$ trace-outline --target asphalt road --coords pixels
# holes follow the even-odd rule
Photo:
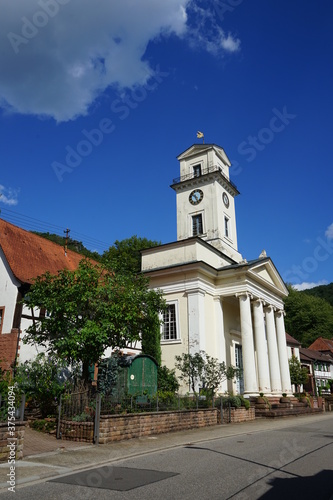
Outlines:
[[[318,419],[309,422],[298,419],[290,420],[290,425],[280,428],[209,440],[151,453],[116,462],[60,478],[56,478],[57,482],[47,481],[17,489],[14,495],[10,491],[0,495],[1,500],[12,498],[29,500],[46,499],[68,500],[73,499],[85,500],[95,498],[99,500],[109,499],[144,500],[154,498],[169,500],[217,499],[221,500],[234,499],[238,500],[253,499],[287,499],[318,500],[333,499],[333,418]]]

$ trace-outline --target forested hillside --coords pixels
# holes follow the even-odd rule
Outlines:
[[[311,289],[305,290],[301,292],[303,293],[317,297],[321,298],[325,300],[331,304],[332,307],[333,305],[333,283],[329,283],[331,284],[318,286]]]
[[[67,249],[74,251],[97,261],[101,261],[101,255],[97,252],[92,252],[85,247],[82,242],[73,239],[68,236],[67,243]],[[58,235],[47,232],[46,233],[34,231],[31,231],[35,234],[54,242],[64,247],[66,238]]]
[[[318,337],[322,337],[330,339],[333,338],[333,307],[330,302],[319,296],[301,291],[296,290],[288,285],[289,295],[285,300],[285,308],[286,314],[285,323],[287,332],[302,343],[302,347],[307,347],[315,341]],[[310,292],[315,289],[305,291]],[[327,285],[329,288],[331,285]]]

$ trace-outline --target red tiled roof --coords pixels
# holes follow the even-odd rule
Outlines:
[[[313,350],[322,351],[331,351],[333,354],[333,340],[329,339],[325,339],[321,337],[318,337],[309,347],[309,349]]]
[[[287,345],[293,345],[300,346],[301,344],[300,342],[287,333],[286,332],[286,337]]]
[[[14,275],[20,282],[31,284],[36,277],[48,271],[52,274],[56,274],[61,269],[75,270],[78,266],[79,262],[85,257],[68,249],[66,255],[63,247],[55,243],[33,233],[29,232],[1,219],[0,220],[0,246]]]

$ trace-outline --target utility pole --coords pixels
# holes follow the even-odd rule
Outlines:
[[[68,227],[65,231],[64,229],[65,237],[65,257],[67,254],[67,249],[69,234],[70,230]]]

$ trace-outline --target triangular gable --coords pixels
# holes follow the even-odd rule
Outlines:
[[[221,160],[224,164],[230,167],[231,163],[225,152],[223,148],[214,144],[194,144],[178,156],[177,157],[178,161],[186,159],[198,154],[203,153],[213,148],[216,154]]]
[[[262,283],[275,288],[282,294],[286,296],[288,295],[288,291],[285,284],[273,263],[269,257],[265,259],[260,259],[256,261],[252,264],[250,263],[248,272],[251,274],[254,279]]]

